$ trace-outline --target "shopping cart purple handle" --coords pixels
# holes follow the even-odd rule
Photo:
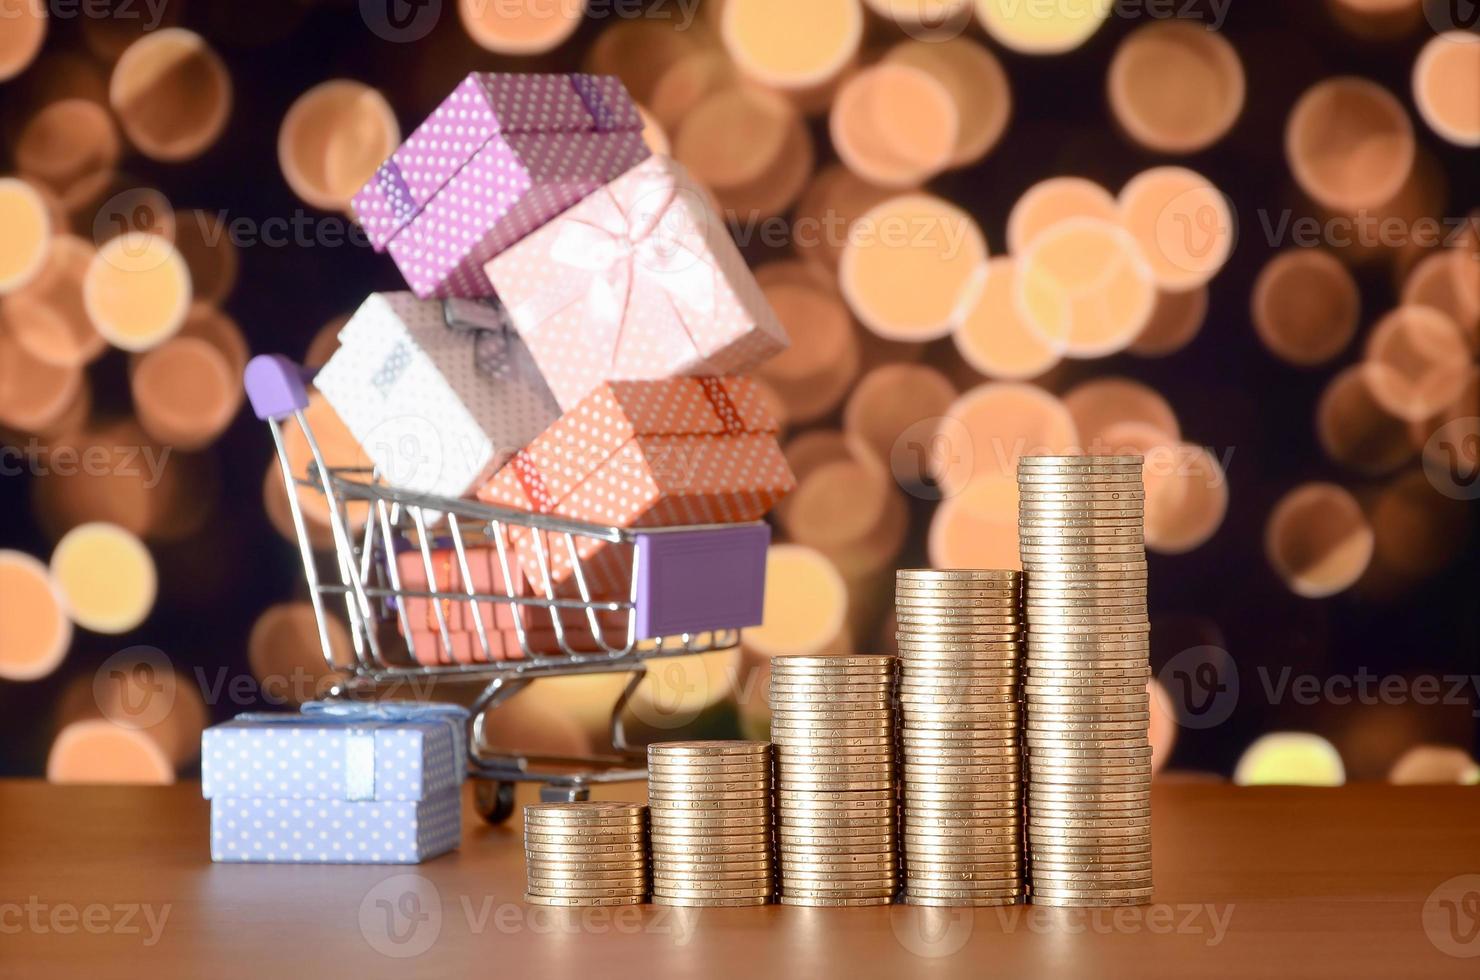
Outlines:
[[[274,354],[263,354],[251,359],[244,372],[244,386],[255,414],[261,420],[281,420],[307,407],[309,402],[306,384],[312,381],[315,371],[304,368],[285,356]]]
[[[759,523],[723,528],[638,535],[638,573],[636,603],[637,637],[646,638],[759,626],[763,617],[767,549],[771,538],[770,527]]]

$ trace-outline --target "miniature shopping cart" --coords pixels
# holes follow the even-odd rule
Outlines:
[[[738,646],[741,628],[760,623],[769,528],[762,523],[631,530],[521,512],[468,501],[399,490],[381,482],[373,469],[329,467],[305,415],[312,372],[277,354],[254,357],[246,369],[245,387],[255,413],[272,431],[326,663],[337,677],[329,697],[372,698],[452,683],[473,692],[468,735],[469,761],[479,813],[494,823],[512,813],[516,781],[538,781],[544,800],[585,800],[593,783],[644,779],[641,751],[627,744],[622,714],[652,659],[725,650]],[[484,739],[486,714],[540,678],[622,672],[631,675],[610,716],[611,754],[589,758],[542,758],[487,750]],[[630,594],[622,600],[595,599],[580,548],[584,539],[619,546],[630,559]],[[525,588],[476,592],[468,552],[492,546],[503,584],[519,581],[512,530],[529,537],[541,573]],[[532,608],[512,617],[519,650],[514,659],[497,660],[482,607],[490,603]],[[299,492],[323,494],[333,543],[332,556],[315,552]],[[453,603],[465,604],[476,662],[425,664],[429,652],[439,661],[452,661],[449,615]],[[348,656],[331,646],[330,608],[342,603],[353,645]],[[310,457],[302,473],[294,473],[284,433],[289,421],[299,427]],[[456,561],[462,588],[439,588],[433,565],[434,549]],[[558,548],[569,556],[575,593],[553,587],[551,561]],[[407,587],[399,568],[406,553],[419,554],[426,588]],[[426,600],[437,629],[417,633],[407,612],[412,600]],[[547,618],[555,643],[532,644],[530,622]],[[417,651],[417,642],[442,643],[443,651]]]

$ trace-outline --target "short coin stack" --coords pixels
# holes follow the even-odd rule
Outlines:
[[[682,741],[649,745],[648,759],[654,903],[663,905],[700,907],[765,905],[774,895],[774,867],[771,828],[771,744],[764,742],[735,741]]]
[[[548,906],[606,906],[643,904],[648,892],[646,809],[642,804],[614,802],[536,803],[524,807],[527,880],[526,903]]]
[[[897,888],[895,760],[892,701],[896,660],[886,656],[775,657],[771,662],[770,700],[776,771],[776,823],[781,903],[790,905],[853,906],[890,904]]]
[[[980,906],[1016,904],[1023,897],[1022,782],[1020,759],[1021,572],[987,570],[901,570],[897,573],[895,606],[898,623],[900,743],[903,764],[901,857],[905,875],[905,901],[917,905]]]
[[[1027,661],[1024,691],[1029,794],[1027,826],[1032,902],[1048,906],[1103,906],[1144,904],[1153,893],[1150,856],[1149,644],[1141,456],[1135,456],[1023,457],[1019,465],[1021,555],[1026,574]]]

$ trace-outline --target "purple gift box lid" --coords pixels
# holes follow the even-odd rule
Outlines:
[[[642,133],[643,121],[620,79],[610,75],[473,73],[405,140],[353,200],[353,207],[376,251],[382,251],[490,140],[512,134]]]

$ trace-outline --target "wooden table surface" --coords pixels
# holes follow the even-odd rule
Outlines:
[[[57,787],[30,781],[0,781],[0,977],[310,977],[707,978],[868,978],[965,977],[1272,977],[1480,977],[1480,789],[1452,787],[1239,788],[1217,785],[1160,785],[1154,790],[1156,894],[1149,907],[1124,910],[981,909],[819,909],[673,910],[655,907],[561,910],[527,907],[521,901],[523,870],[518,823],[488,828],[468,808],[462,850],[420,866],[212,865],[207,854],[208,807],[194,782],[166,788]],[[641,798],[641,786],[614,787],[606,796]]]

